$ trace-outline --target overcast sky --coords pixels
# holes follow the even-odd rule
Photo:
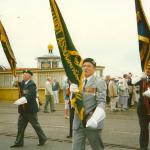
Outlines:
[[[56,0],[64,18],[70,34],[73,41],[82,58],[91,57],[95,59],[98,65],[105,66],[104,75],[110,74],[115,75],[121,75],[125,73],[131,72],[135,74],[140,74],[141,70],[138,46],[137,31],[135,8],[134,0]],[[59,53],[55,37],[52,19],[49,2],[49,0],[0,0],[0,18],[5,28],[7,33],[13,50],[16,58],[18,67],[37,67],[37,63],[35,59],[37,57],[44,55],[48,53],[47,45],[50,43],[54,45],[54,50],[52,54],[59,55]],[[146,15],[150,23],[150,0],[142,0]],[[0,46],[0,65],[8,66],[7,60],[5,56],[1,44]]]

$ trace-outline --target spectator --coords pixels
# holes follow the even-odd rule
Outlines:
[[[110,76],[108,74],[105,78],[106,86],[107,84],[106,97],[106,102],[109,106],[110,100],[110,99],[108,91],[108,85],[110,80]]]
[[[53,94],[54,98],[54,103],[56,103],[54,104],[59,103],[59,88],[60,90],[59,82],[55,79],[54,78],[52,85]]]
[[[117,85],[115,81],[115,77],[111,77],[110,80],[109,84],[108,85],[108,91],[110,99],[110,103],[111,111],[113,112],[117,111],[116,104],[117,106],[118,96],[118,89]]]
[[[45,99],[44,112],[47,113],[48,111],[48,104],[50,104],[50,111],[53,112],[55,111],[54,102],[54,100],[52,88],[52,78],[50,77],[48,77],[46,82],[45,85]]]
[[[69,79],[68,78],[64,80],[63,87],[63,92],[65,105],[64,112],[64,118],[67,119],[69,118],[68,112],[69,110],[69,102],[70,90],[70,86]]]
[[[123,77],[124,78],[120,80],[118,85],[119,99],[119,105],[121,106],[121,110],[126,111],[128,110],[128,99],[129,93],[128,92],[127,77],[128,77],[127,74],[124,74]]]

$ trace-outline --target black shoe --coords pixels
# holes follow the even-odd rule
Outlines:
[[[23,145],[19,145],[15,144],[11,146],[10,147],[10,148],[21,147],[23,147]]]
[[[71,137],[73,136],[70,135],[66,136],[66,138],[73,138]]]
[[[38,146],[42,146],[46,143],[47,139],[43,140],[45,141],[39,143]]]

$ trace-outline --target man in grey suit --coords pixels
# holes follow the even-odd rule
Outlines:
[[[88,139],[90,144],[92,148],[92,150],[104,150],[104,146],[103,142],[101,138],[101,134],[103,126],[103,124],[105,116],[105,112],[104,107],[105,109],[106,93],[106,86],[105,81],[102,80],[98,78],[94,75],[96,68],[96,62],[91,58],[87,58],[83,60],[84,79],[83,77],[83,89],[82,98],[85,111],[84,115],[84,119],[85,120],[81,121],[78,116],[76,112],[75,114],[73,124],[73,142],[72,149],[75,150],[85,150],[85,144],[86,138]]]

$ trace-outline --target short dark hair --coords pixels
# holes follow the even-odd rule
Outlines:
[[[94,67],[96,67],[96,63],[94,59],[92,58],[85,58],[83,61],[83,65],[86,61],[87,62],[91,63]]]

